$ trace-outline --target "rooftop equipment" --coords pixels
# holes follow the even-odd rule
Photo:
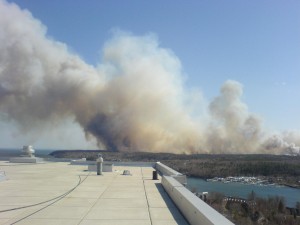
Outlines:
[[[27,145],[29,146],[23,146],[22,151],[23,154],[25,154],[25,156],[30,157],[34,157],[34,155],[35,151],[31,145]]]
[[[103,159],[101,154],[98,154],[98,159],[96,160],[97,168],[97,175],[102,175],[102,169]]]

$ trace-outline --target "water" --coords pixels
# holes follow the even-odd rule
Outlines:
[[[256,194],[256,196],[266,198],[269,196],[280,196],[285,198],[286,205],[290,207],[295,207],[296,203],[300,201],[300,189],[291,188],[289,187],[272,185],[266,186],[255,185],[251,184],[233,183],[211,182],[206,182],[205,180],[197,178],[188,178],[188,185],[187,185],[189,189],[196,189],[197,192],[218,192],[222,193],[227,196],[239,197],[243,198],[247,198],[252,191],[253,190]]]
[[[21,147],[20,149],[10,148],[0,148],[0,157],[13,157],[19,156],[24,153],[21,152]],[[47,157],[52,157],[49,154],[55,150],[52,149],[35,149],[35,156],[38,157],[44,158]]]

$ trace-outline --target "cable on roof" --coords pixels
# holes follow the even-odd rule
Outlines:
[[[76,189],[79,185],[85,181],[90,174],[90,173],[82,180],[80,175],[78,175],[79,179],[78,183],[71,189],[63,194],[54,198],[38,203],[30,205],[14,208],[4,210],[0,210],[0,213],[17,210],[31,207],[43,204],[49,202],[53,201],[53,202],[38,210],[18,220],[11,224],[15,224],[21,221],[38,212],[46,208],[62,199]]]

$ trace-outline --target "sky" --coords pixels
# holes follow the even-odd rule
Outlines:
[[[160,46],[171,51],[177,56],[181,63],[184,75],[184,89],[201,91],[205,101],[209,102],[217,96],[220,88],[226,80],[235,80],[243,85],[243,100],[247,105],[249,110],[262,118],[266,129],[279,131],[300,129],[300,90],[300,2],[291,0],[284,1],[274,0],[264,0],[242,1],[238,0],[222,1],[195,0],[187,1],[170,0],[164,1],[142,1],[138,0],[118,1],[104,1],[92,0],[88,1],[70,0],[59,1],[11,0],[21,8],[27,10],[47,28],[47,36],[52,39],[66,44],[70,50],[81,57],[86,63],[96,66],[102,61],[103,46],[111,37],[114,30],[121,30],[139,36],[150,34],[156,35]],[[38,146],[58,148],[70,147],[75,148],[93,148],[93,144],[86,141],[79,127],[75,128],[69,120],[62,131],[65,135],[58,141],[54,131],[33,142]],[[1,122],[0,133],[3,138],[1,145],[7,147],[17,147],[28,139],[20,137],[12,122],[8,123]],[[73,145],[64,139],[74,139]],[[53,139],[58,142],[53,145]]]

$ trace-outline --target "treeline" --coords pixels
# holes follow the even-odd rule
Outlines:
[[[164,163],[178,171],[187,175],[196,177],[207,178],[219,177],[236,176],[295,176],[300,177],[300,164],[289,163],[287,162],[253,161],[252,162],[246,161],[227,161],[191,160],[181,161],[183,160],[165,160]]]
[[[57,150],[49,154],[52,156],[58,158],[85,158],[96,159],[99,153],[106,157],[108,159],[112,159],[128,161],[132,161],[136,160],[141,161],[157,161],[174,160],[178,160],[182,161],[191,160],[215,162],[257,162],[285,162],[289,164],[300,164],[300,156],[276,155],[252,154],[188,154],[190,155],[184,154],[160,153],[144,152],[128,152],[124,151],[120,152],[116,151],[96,150]]]
[[[236,166],[240,174],[251,175],[251,174],[268,176],[276,174],[282,176],[288,175],[295,176],[300,176],[300,164],[292,164],[285,162],[245,162],[243,163],[238,163]]]
[[[50,155],[56,158],[70,158],[74,159],[85,158],[92,161],[97,159],[99,153],[100,154],[101,154],[105,161],[141,161],[150,162],[148,161],[154,162],[164,160],[171,160],[180,159],[182,155],[179,155],[168,153],[161,153],[139,152],[119,152],[115,151],[97,150],[60,150],[50,153]]]

